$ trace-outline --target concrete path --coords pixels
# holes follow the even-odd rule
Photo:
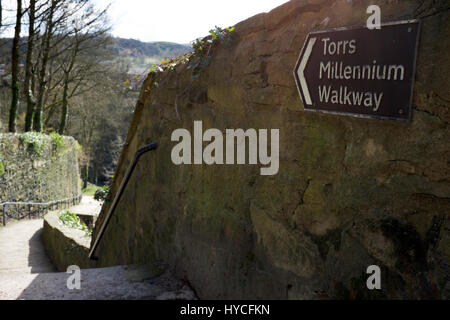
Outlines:
[[[196,299],[195,294],[185,282],[176,279],[167,273],[161,273],[161,269],[144,266],[117,266],[108,268],[90,269],[81,269],[81,290],[68,290],[67,281],[72,274],[57,272],[46,254],[42,239],[43,219],[38,220],[25,220],[18,222],[13,222],[4,227],[0,227],[0,300],[13,300],[17,299],[34,300],[77,300],[142,299],[180,299],[187,300]],[[93,214],[98,213],[100,208],[99,203],[94,203],[92,197],[86,197],[80,205],[68,209],[80,213],[87,212]]]
[[[4,274],[10,275],[55,272],[56,270],[46,255],[42,239],[43,218],[38,220],[26,220],[19,222],[14,222],[10,223],[5,227],[0,227],[0,282]]]
[[[73,206],[70,209],[70,211],[79,214],[99,215],[102,205],[102,203],[94,199],[93,196],[88,196],[84,195],[79,205]]]
[[[19,222],[14,222],[10,223],[5,227],[0,229],[0,276],[6,272],[11,274],[34,273],[44,273],[55,272],[56,270],[46,255],[42,239],[43,219],[37,220],[23,220]],[[83,196],[82,200],[79,205],[73,206],[68,210],[77,213],[83,213],[95,215],[99,214],[101,207],[101,203],[93,199],[93,196]]]

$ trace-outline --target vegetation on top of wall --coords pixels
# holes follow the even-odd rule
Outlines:
[[[223,29],[217,26],[214,27],[216,28],[209,31],[209,32],[214,40],[218,39],[219,41],[223,43],[228,44],[231,42],[231,36],[233,33],[235,29],[235,27],[231,27]]]
[[[38,156],[42,156],[43,151],[46,141],[45,136],[46,138],[46,135],[41,133],[35,132],[25,132],[27,133],[20,134],[19,137],[20,141],[26,146],[29,152],[33,153]]]
[[[69,146],[67,146],[65,140],[63,136],[55,132],[50,133],[49,135],[37,132],[32,131],[15,135],[19,137],[19,141],[23,144],[27,151],[33,155],[38,156],[43,156],[44,151],[45,147],[49,145],[49,142],[51,142],[52,152],[52,157],[56,157],[56,156],[61,154],[67,150]],[[75,145],[75,149],[79,152],[80,146]]]
[[[76,141],[72,138],[64,136],[52,139],[50,135],[33,132],[23,134],[11,133],[0,133],[0,201],[45,202],[68,198],[80,194],[81,184],[79,180],[79,167],[74,146]],[[11,217],[21,217],[27,213],[27,206],[16,206],[11,212]],[[52,144],[62,146],[63,139],[67,150],[56,158]]]
[[[92,232],[86,225],[86,224],[82,222],[78,216],[74,213],[69,211],[70,210],[62,210],[59,215],[59,219],[62,224],[66,226],[84,231],[86,234],[86,236],[91,236]]]
[[[218,43],[224,44],[227,47],[231,45],[235,28],[236,27],[231,27],[223,29],[217,26],[216,25],[215,29],[209,30],[210,36],[200,39],[195,40],[192,44],[194,51],[194,56],[197,58],[190,67],[193,69],[192,77],[197,78],[200,74],[202,70],[208,66],[212,58],[212,47]]]
[[[183,64],[189,62],[190,59],[193,54],[194,53],[187,53],[187,54],[170,59],[163,59],[158,66],[158,64],[153,64],[149,69],[150,72],[162,72],[166,70],[173,71],[177,65]],[[124,86],[125,85],[129,84],[129,80],[128,82],[124,82]]]
[[[191,44],[194,50],[194,54],[200,56],[208,49],[208,52],[213,43],[218,41],[223,44],[230,45],[232,40],[232,36],[235,29],[235,27],[231,27],[223,29],[217,26],[209,31],[210,35],[206,37],[201,39],[201,38],[194,40]]]
[[[183,64],[187,63],[191,61],[193,57],[197,57],[201,58],[206,55],[207,63],[202,63],[205,65],[209,64],[210,52],[213,43],[219,42],[227,46],[231,44],[233,34],[235,27],[222,28],[217,26],[209,31],[210,35],[206,37],[197,39],[191,42],[191,45],[194,51],[171,59],[165,59],[161,61],[159,65],[154,63],[149,69],[150,72],[162,72],[168,70],[173,71],[177,65]],[[199,61],[194,64],[193,69],[197,68],[201,63],[201,61]],[[124,84],[126,87],[130,82],[128,79]]]
[[[66,149],[67,151],[67,147],[65,144],[64,138],[59,134],[55,132],[53,132],[49,134],[49,135],[52,141],[53,153],[54,156],[63,153]]]

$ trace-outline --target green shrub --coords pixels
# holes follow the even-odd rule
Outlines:
[[[203,43],[201,39],[197,39],[193,41],[192,40],[191,44],[194,50],[194,53],[198,55],[200,55],[203,50]]]
[[[53,154],[56,155],[57,155],[63,152],[67,149],[65,143],[64,139],[62,136],[55,132],[53,132],[49,134],[49,135],[52,141]]]
[[[3,176],[5,173],[5,169],[4,165],[2,161],[0,161],[0,176]]]
[[[235,28],[236,27],[232,27],[226,28],[224,29],[217,26],[215,26],[215,28],[209,31],[210,35],[212,36],[213,40],[219,39],[222,42],[226,42],[230,40],[229,36],[234,32]]]
[[[99,201],[103,200],[104,201],[108,195],[110,188],[110,187],[105,185],[97,190],[94,195],[94,199]]]
[[[28,151],[40,156],[42,155],[45,144],[45,135],[40,133],[34,132],[27,132],[20,135],[20,139],[23,144],[27,147]]]
[[[92,232],[80,219],[76,214],[67,210],[64,210],[60,212],[59,219],[62,224],[67,226],[71,228],[79,229],[85,232],[87,236],[91,236]]]

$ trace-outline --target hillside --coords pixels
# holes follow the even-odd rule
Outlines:
[[[113,51],[115,56],[122,58],[130,62],[131,67],[136,68],[144,68],[153,63],[159,63],[162,59],[171,58],[181,55],[191,50],[191,46],[186,44],[180,44],[168,42],[142,42],[138,40],[132,39],[114,38]]]
[[[123,59],[129,62],[131,68],[145,68],[154,63],[159,63],[162,59],[172,58],[183,54],[191,50],[193,48],[188,44],[180,44],[168,42],[143,42],[133,39],[113,38],[112,47],[112,51],[114,58],[118,58]],[[12,38],[0,38],[0,64],[9,65],[10,59],[10,53],[12,42]],[[20,43],[21,49],[21,63],[24,63],[26,52],[26,42],[27,38],[22,38]]]
[[[66,134],[75,137],[81,144],[85,150],[91,150],[95,157],[89,158],[90,166],[83,165],[85,170],[89,170],[89,174],[83,171],[84,177],[89,176],[90,182],[102,185],[107,183],[114,171],[123,141],[126,137],[128,125],[136,101],[140,86],[146,75],[150,66],[163,60],[187,53],[192,48],[188,45],[165,42],[146,43],[131,39],[111,38],[110,54],[96,60],[104,62],[109,66],[104,78],[92,77],[91,81],[96,84],[96,88],[101,86],[102,90],[87,91],[70,99],[70,113],[67,117],[68,121]],[[11,56],[12,38],[0,38],[0,132],[7,132],[11,103]],[[62,111],[60,100],[63,94],[62,86],[55,85],[61,78],[61,73],[52,73],[53,90],[50,94],[47,90],[44,120],[46,132],[51,132],[57,127]],[[27,50],[27,38],[23,37],[20,42],[19,79],[22,90],[25,76],[25,62]],[[24,131],[27,103],[23,89],[19,98],[17,126],[19,131]],[[54,72],[62,61],[52,60]],[[88,125],[91,129],[89,136],[85,134]],[[50,78],[50,68],[47,74]],[[35,52],[40,51],[38,46]],[[96,101],[94,106],[91,101]],[[35,53],[35,59],[39,56]]]

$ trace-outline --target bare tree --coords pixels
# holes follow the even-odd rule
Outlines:
[[[28,38],[25,73],[24,89],[27,101],[27,108],[25,122],[25,131],[30,131],[32,128],[32,123],[34,110],[36,103],[34,96],[34,85],[33,87],[34,79],[33,66],[34,64],[33,59],[33,55],[35,39],[35,34],[36,6],[37,0],[30,0],[29,10],[28,11],[29,22],[28,33]]]
[[[30,98],[28,118],[34,108],[33,125],[33,131],[42,131],[45,124],[49,122],[57,107],[62,106],[62,111],[59,132],[64,132],[67,120],[69,100],[83,85],[84,79],[79,78],[80,63],[79,58],[82,52],[92,47],[93,42],[98,46],[102,46],[102,41],[98,41],[101,35],[105,34],[109,29],[100,24],[106,13],[106,9],[99,13],[95,13],[92,0],[52,0],[46,9],[44,18],[45,28],[40,42],[39,71],[37,78],[36,93],[37,99],[35,109]],[[49,112],[43,122],[43,112]],[[59,96],[56,92],[61,92],[61,99]]]
[[[71,114],[71,119],[67,126],[67,132],[74,137],[83,145],[84,159],[82,174],[85,187],[88,181],[105,184],[112,173],[106,168],[113,169],[118,158],[117,152],[119,152],[125,139],[129,121],[133,113],[137,93],[128,91],[123,85],[124,80],[128,77],[127,71],[128,67],[124,61],[116,60],[105,63],[108,67],[107,72],[90,76],[92,82],[96,84],[96,90],[90,90],[81,95],[76,95],[73,99]]]
[[[87,7],[80,16],[72,21],[73,26],[73,35],[68,40],[69,44],[59,60],[63,75],[62,105],[60,121],[58,131],[61,135],[65,131],[69,109],[69,102],[70,98],[79,93],[87,90],[91,90],[94,86],[91,81],[92,75],[106,71],[105,67],[101,64],[105,56],[105,46],[109,43],[109,38],[106,33],[109,29],[104,18],[106,17],[106,9],[96,14],[92,7]]]
[[[22,9],[22,0],[17,0],[16,17],[15,31],[14,36],[12,48],[12,57],[11,66],[12,82],[11,87],[12,91],[12,95],[10,111],[9,120],[9,132],[16,132],[16,123],[17,111],[19,103],[19,48],[21,27]]]
[[[42,59],[40,67],[38,89],[38,96],[36,108],[34,115],[33,123],[33,127],[34,131],[41,132],[43,128],[42,123],[42,111],[45,91],[46,83],[46,79],[47,67],[50,53],[51,45],[51,41],[55,24],[54,18],[59,5],[62,0],[52,0],[46,16],[46,23],[44,35],[42,37],[41,49],[42,51]]]

